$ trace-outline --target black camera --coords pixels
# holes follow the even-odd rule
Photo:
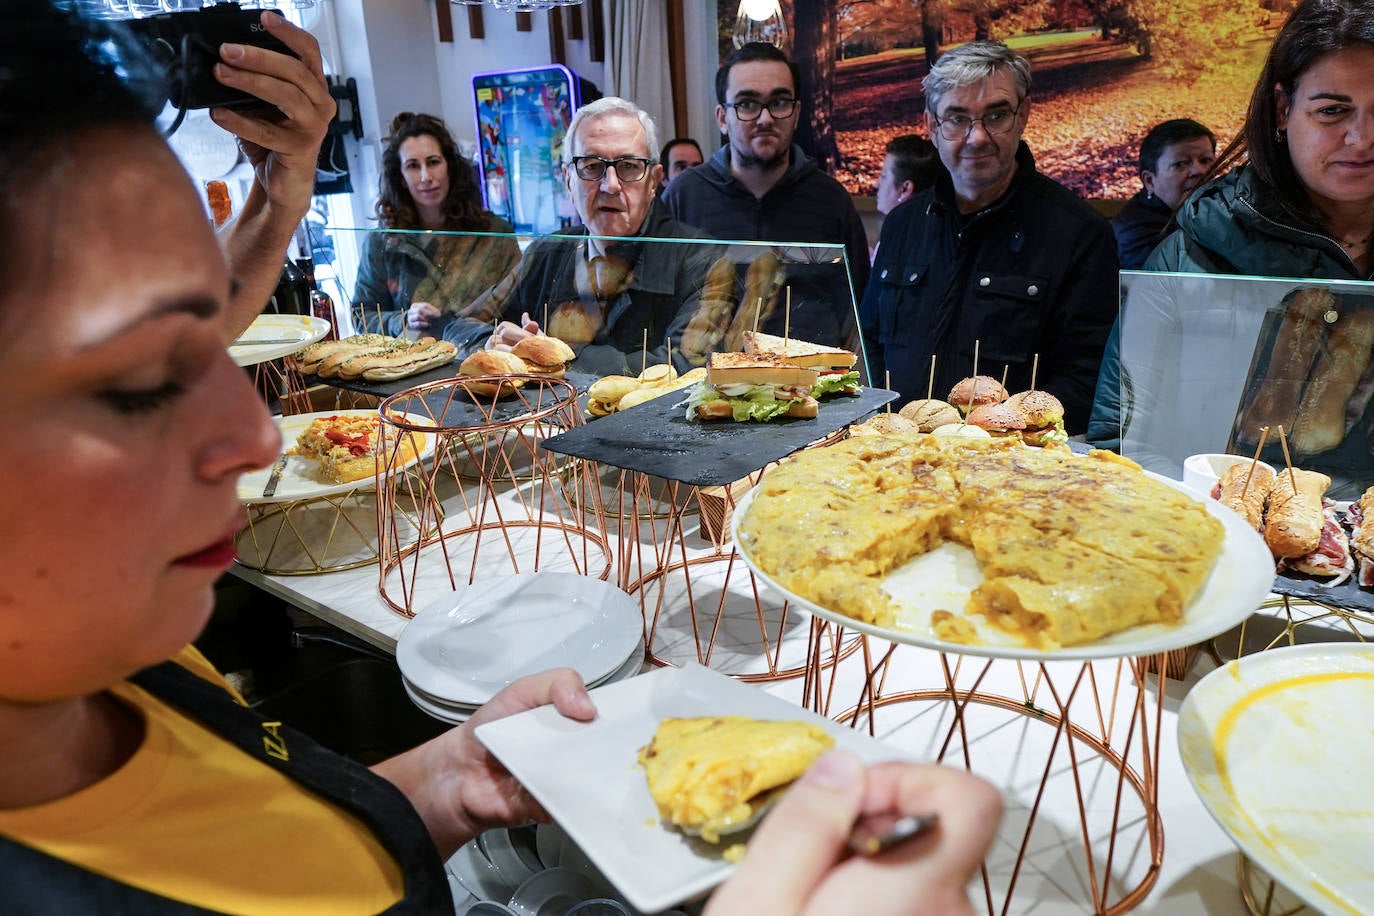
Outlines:
[[[173,105],[184,110],[217,107],[236,109],[259,108],[268,104],[258,98],[219,83],[214,76],[213,67],[219,60],[219,46],[226,42],[255,46],[295,56],[287,46],[269,34],[261,22],[261,9],[242,9],[237,3],[221,3],[198,10],[160,14],[126,22],[132,32],[164,67],[168,81],[168,98]]]

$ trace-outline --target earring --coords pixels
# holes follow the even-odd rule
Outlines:
[[[1147,195],[1146,199],[1149,200],[1153,200],[1154,196],[1152,192],[1152,191],[1147,190]]]
[[[1287,130],[1276,129],[1275,134],[1275,142],[1280,145],[1285,145],[1287,141]]]

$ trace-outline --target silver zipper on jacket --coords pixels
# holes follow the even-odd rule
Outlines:
[[[1360,276],[1360,272],[1352,257],[1332,237],[1302,229],[1279,222],[1258,211],[1248,199],[1238,195],[1236,200],[1247,208],[1256,217],[1272,226],[1291,233],[1328,243],[1330,247],[1346,259],[1356,277]]]

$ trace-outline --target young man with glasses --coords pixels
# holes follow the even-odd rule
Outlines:
[[[699,303],[707,272],[720,254],[719,246],[653,243],[638,239],[702,239],[705,234],[672,218],[655,197],[664,170],[655,157],[658,144],[656,127],[647,113],[624,99],[609,97],[592,102],[575,112],[564,146],[562,161],[566,185],[582,226],[557,236],[533,240],[516,269],[476,300],[443,333],[461,348],[509,349],[523,337],[542,332],[566,341],[577,355],[572,368],[592,374],[638,374],[644,364],[665,363],[671,341],[674,361],[682,371],[691,367],[680,338]]]
[[[925,126],[946,169],[934,185],[886,217],[860,316],[871,373],[879,379],[890,373],[892,387],[909,400],[926,396],[932,355],[936,358],[934,396],[943,397],[959,379],[973,374],[974,351],[979,348],[978,373],[1005,378],[1010,392],[1027,389],[1037,357],[1036,387],[1054,394],[1064,405],[1069,433],[1082,433],[1085,427],[1105,342],[1117,311],[1117,254],[1110,224],[1071,192],[1038,172],[1029,149],[1021,140],[1030,111],[1028,62],[999,42],[976,41],[945,53],[924,80]]]
[[[798,94],[798,69],[783,52],[768,43],[745,44],[728,56],[716,73],[717,124],[729,141],[701,166],[676,179],[662,196],[665,204],[676,219],[704,230],[719,239],[785,242],[823,242],[845,244],[855,292],[862,290],[868,274],[868,247],[864,227],[847,191],[792,142],[799,119],[807,115]],[[794,283],[794,323],[805,307],[797,297],[804,291]],[[783,308],[776,308],[775,323],[779,334],[784,324]]]

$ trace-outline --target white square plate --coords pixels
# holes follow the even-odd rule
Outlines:
[[[741,715],[768,720],[813,721],[835,737],[836,746],[850,751],[868,763],[909,758],[897,749],[753,687],[695,664],[682,668],[666,668],[590,691],[599,713],[591,724],[564,719],[551,705],[480,726],[475,735],[510,770],[636,909],[654,913],[705,893],[728,877],[733,866],[720,857],[720,849],[671,829],[661,822],[636,755],[649,742],[663,717]]]

